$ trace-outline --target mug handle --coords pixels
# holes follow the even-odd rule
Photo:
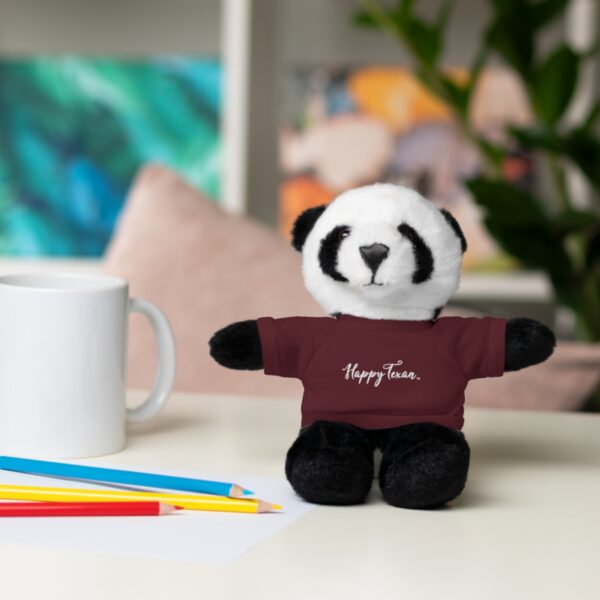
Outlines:
[[[158,351],[158,369],[153,389],[144,403],[134,409],[127,409],[127,422],[136,423],[148,420],[157,414],[162,408],[168,399],[175,377],[176,358],[174,337],[168,320],[164,313],[154,304],[146,300],[132,297],[129,301],[129,312],[138,312],[144,314],[148,319],[156,335]]]

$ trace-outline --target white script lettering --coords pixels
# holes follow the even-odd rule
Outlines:
[[[348,363],[342,370],[345,374],[345,379],[355,381],[359,384],[365,383],[366,385],[373,384],[374,387],[379,387],[383,380],[398,380],[402,379],[415,380],[420,380],[420,377],[413,371],[406,370],[400,368],[403,364],[403,360],[399,360],[393,363],[386,363],[382,365],[382,370],[365,370],[360,368],[358,363]]]

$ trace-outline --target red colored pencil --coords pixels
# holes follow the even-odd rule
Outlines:
[[[151,501],[142,501],[140,502],[0,502],[0,517],[64,517],[75,516],[79,517],[88,516],[157,516],[167,514],[181,508],[167,504]]]

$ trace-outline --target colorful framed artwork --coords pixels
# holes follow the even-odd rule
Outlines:
[[[108,57],[55,56],[0,59],[0,254],[23,256],[68,256],[95,257],[103,254],[135,173],[145,162],[156,161],[168,165],[213,199],[218,200],[220,193],[220,146],[221,65],[217,60],[190,56],[164,56],[136,59]]]
[[[460,222],[469,241],[469,248],[464,263],[466,270],[502,270],[514,267],[514,263],[500,252],[482,224],[480,210],[471,199],[463,184],[464,179],[477,173],[483,167],[478,153],[461,134],[445,105],[432,96],[407,68],[374,66],[350,68],[297,68],[288,80],[285,94],[287,107],[281,131],[281,176],[279,218],[281,232],[287,235],[297,214],[308,207],[326,202],[348,188],[378,181],[388,181],[415,187],[438,205],[451,211]],[[532,121],[525,94],[509,71],[498,68],[483,72],[474,97],[470,118],[481,133],[491,139],[499,139],[507,123],[524,124]],[[526,186],[533,185],[535,174],[533,158],[516,147],[504,166],[505,176]],[[468,77],[468,71],[453,68],[450,73],[457,79]]]

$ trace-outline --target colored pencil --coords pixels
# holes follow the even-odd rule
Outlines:
[[[234,497],[243,497],[254,493],[235,484],[183,477],[91,466],[62,463],[7,456],[0,456],[0,469],[24,473],[57,477],[144,487],[166,489],[195,493]]]
[[[168,514],[181,509],[179,507],[153,501],[149,502],[141,502],[20,502],[0,503],[0,517],[84,517],[91,516],[95,517],[102,516],[158,516]]]
[[[271,512],[283,507],[260,500],[233,498],[209,495],[175,494],[152,492],[62,488],[55,488],[32,486],[8,485],[2,484],[0,488],[0,499],[39,501],[78,502],[92,501],[96,502],[117,501],[154,501],[166,503],[190,510],[253,513]]]

